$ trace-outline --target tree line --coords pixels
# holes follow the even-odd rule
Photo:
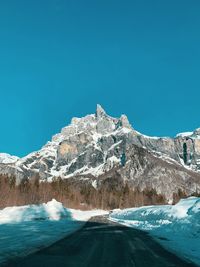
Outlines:
[[[50,182],[40,180],[38,175],[36,175],[30,179],[24,179],[18,185],[14,176],[0,175],[0,209],[9,206],[15,206],[31,204],[38,204],[50,201],[54,198],[58,201],[62,202],[65,206],[70,208],[87,209],[99,208],[104,209],[126,208],[131,207],[136,207],[144,205],[149,205],[166,204],[167,202],[164,196],[157,193],[155,189],[147,188],[142,191],[137,188],[133,188],[127,183],[120,181],[114,177],[103,180],[96,190],[91,184],[91,183],[86,180],[72,179],[74,178],[67,179],[55,178]],[[186,197],[186,194],[180,190],[174,195],[174,203],[178,202],[180,198]]]

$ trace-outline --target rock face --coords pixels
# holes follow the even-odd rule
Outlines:
[[[97,105],[96,113],[82,118],[73,118],[70,125],[63,128],[60,133],[56,134],[41,150],[32,153],[23,158],[19,159],[4,155],[4,160],[0,160],[0,174],[15,175],[19,184],[22,179],[30,179],[36,175],[39,175],[40,179],[51,182],[53,178],[59,177],[63,179],[74,179],[76,182],[85,180],[89,183],[97,190],[103,186],[105,179],[109,179],[115,177],[123,183],[127,183],[133,190],[136,188],[140,190],[153,189],[159,194],[163,195],[168,201],[172,201],[173,194],[181,190],[187,195],[195,193],[200,193],[200,128],[191,133],[180,134],[173,138],[149,137],[141,134],[132,128],[126,116],[122,115],[119,119],[110,117],[103,109],[100,105]],[[9,162],[8,158],[13,159]]]

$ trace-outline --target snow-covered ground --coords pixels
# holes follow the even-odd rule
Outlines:
[[[45,204],[37,205],[31,205],[16,207],[10,207],[0,210],[0,264],[10,258],[18,256],[23,256],[38,250],[49,245],[81,228],[85,222],[93,216],[105,214],[108,212],[100,210],[83,211],[64,208],[63,205],[55,200],[53,200]]]
[[[182,256],[191,260],[200,265],[200,198],[194,197],[189,198],[180,200],[176,205],[150,206],[120,210],[116,210],[109,216],[110,220],[115,221],[128,226],[141,229],[149,232],[153,236],[164,246],[168,249]]]

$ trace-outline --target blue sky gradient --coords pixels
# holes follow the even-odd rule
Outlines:
[[[0,110],[1,127],[0,136],[0,152],[6,152],[21,156],[38,149],[57,132],[64,126],[68,124],[73,116],[82,116],[86,114],[95,112],[96,104],[100,103],[110,115],[118,116],[122,113],[126,114],[134,128],[148,135],[173,136],[178,132],[192,130],[200,126],[200,1],[170,0],[166,1],[144,0],[133,1],[121,0],[29,0],[9,0],[0,2],[0,95],[1,99]]]

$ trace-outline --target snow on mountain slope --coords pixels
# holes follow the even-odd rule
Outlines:
[[[51,140],[38,151],[32,153],[21,159],[4,154],[0,155],[0,163],[16,163],[17,170],[21,173],[25,173],[26,176],[30,176],[34,173],[39,173],[41,179],[50,179],[55,176],[69,177],[75,174],[89,173],[90,172],[96,176],[99,172],[95,175],[94,170],[99,166],[103,164],[108,171],[107,160],[110,154],[111,159],[114,155],[116,157],[115,152],[109,154],[109,151],[116,150],[120,147],[120,143],[124,141],[129,144],[133,143],[139,146],[142,146],[154,152],[160,153],[164,157],[168,157],[177,161],[183,164],[183,152],[180,143],[186,142],[182,139],[189,135],[178,134],[177,138],[178,147],[171,138],[151,137],[142,134],[134,130],[129,123],[127,117],[123,114],[119,119],[113,118],[106,114],[100,105],[97,105],[97,109],[96,114],[88,115],[82,118],[73,118],[70,125],[63,128],[60,133],[53,136]],[[195,164],[199,162],[200,158],[200,148],[197,156],[196,163],[191,161],[187,167],[189,168],[191,163],[192,169],[196,168]],[[91,153],[96,154],[96,163],[91,161]],[[88,161],[83,164],[80,163],[84,157],[89,157],[89,163]],[[7,172],[5,167],[0,166],[0,172]],[[200,146],[197,142],[196,152]],[[188,152],[188,157],[192,153]],[[100,174],[105,171],[103,169]]]
[[[175,136],[178,137],[188,137],[192,136],[193,132],[182,132],[184,133],[179,133]]]
[[[6,164],[11,163],[15,163],[19,158],[16,156],[12,156],[6,153],[0,153],[0,163]]]
[[[83,211],[64,208],[61,203],[54,200],[50,201],[50,202],[39,205],[31,205],[15,207],[10,207],[0,210],[0,230],[1,234],[0,243],[0,264],[9,259],[27,255],[47,246],[79,229],[88,220],[93,216],[107,214],[107,211],[97,210]]]
[[[26,176],[31,176],[35,173],[39,173],[41,179],[50,179],[55,176],[70,177],[74,174],[83,174],[91,172],[94,176],[98,176],[109,169],[109,157],[116,157],[116,153],[112,150],[117,150],[122,142],[131,143],[141,146],[158,153],[166,157],[173,159],[189,168],[195,169],[200,161],[200,145],[198,141],[195,150],[198,154],[192,162],[188,160],[189,163],[183,162],[183,149],[179,143],[184,143],[186,137],[191,135],[195,138],[198,134],[198,129],[193,133],[181,134],[177,135],[175,142],[172,138],[150,137],[142,134],[134,130],[129,123],[127,118],[124,114],[118,119],[108,116],[99,104],[97,108],[96,114],[88,115],[82,118],[73,118],[70,125],[63,128],[60,133],[53,136],[51,140],[38,151],[32,153],[20,159],[6,154],[0,154],[0,163],[15,163],[16,167],[16,175],[20,172],[20,177],[23,172]],[[0,166],[0,173],[5,173],[9,172],[9,167]],[[81,164],[85,157],[89,160]],[[96,158],[91,158],[92,154],[96,154]],[[188,159],[192,152],[188,151]],[[100,168],[102,172],[94,172]],[[127,148],[123,146],[123,151]],[[119,154],[117,160],[120,161]]]
[[[186,132],[180,133],[176,135],[176,139],[178,137],[186,138],[195,139],[200,139],[200,128],[197,128],[195,131],[191,132]]]
[[[126,225],[147,231],[155,237],[160,242],[169,249],[190,259],[200,265],[200,198],[195,197],[191,197],[186,199],[183,199],[174,206],[169,205],[161,206],[148,206],[144,207],[127,209],[123,210],[116,210],[110,215],[110,219]]]
[[[63,128],[60,133],[53,136],[51,140],[38,151],[32,153],[23,158],[19,159],[16,164],[17,167],[20,172],[24,172],[27,176],[31,176],[34,172],[39,173],[41,179],[49,179],[50,182],[53,176],[59,176],[67,178],[75,174],[83,174],[91,172],[95,175],[95,170],[102,165],[102,172],[96,172],[97,176],[104,172],[104,163],[106,170],[113,166],[110,162],[113,162],[114,155],[111,155],[109,160],[107,151],[116,148],[119,144],[115,143],[111,140],[110,144],[105,143],[103,148],[100,144],[100,139],[111,139],[115,137],[119,138],[128,134],[134,132],[129,123],[125,115],[122,115],[120,119],[116,119],[108,116],[102,108],[98,104],[96,114],[88,115],[82,118],[73,118],[70,125]],[[92,153],[97,153],[99,156],[99,160],[94,158],[92,163],[86,160],[85,164],[80,164],[84,156],[92,160]]]
[[[179,189],[189,195],[200,190],[200,180],[197,172],[200,171],[200,148],[199,129],[195,130],[191,138],[183,136],[179,136],[175,138],[161,138],[157,137],[153,138],[143,135],[133,129],[125,115],[123,115],[119,118],[114,118],[108,115],[99,104],[97,106],[96,113],[80,118],[73,118],[70,125],[63,128],[60,133],[53,136],[51,140],[38,151],[32,153],[23,158],[19,159],[15,163],[0,164],[0,174],[15,175],[18,184],[23,178],[30,179],[36,176],[41,180],[50,182],[55,178],[59,177],[63,179],[73,178],[87,179],[93,187],[97,189],[101,184],[100,177],[106,176],[110,172],[115,174],[114,170],[119,169],[121,179],[124,183],[128,181],[132,188],[139,187],[140,190],[149,189],[155,189],[169,200],[173,199],[173,193],[177,193]],[[165,178],[166,185],[162,184],[167,173],[168,179]],[[174,178],[174,190],[171,182]],[[161,160],[155,160],[155,156]]]

